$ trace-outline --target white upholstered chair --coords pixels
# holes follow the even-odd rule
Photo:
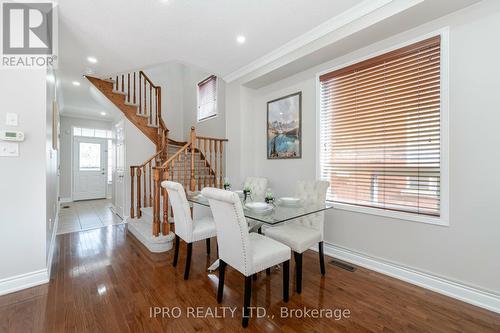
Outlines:
[[[278,241],[290,247],[294,253],[296,279],[296,289],[297,293],[301,293],[302,285],[302,253],[311,247],[317,244],[319,249],[320,271],[323,276],[325,273],[325,269],[323,248],[324,226],[324,212],[320,212],[296,219],[288,223],[262,229],[265,235]],[[324,204],[326,200],[326,192],[329,186],[328,181],[298,181],[296,187],[296,197],[301,198],[301,205]],[[267,270],[268,275],[270,270]]]
[[[250,188],[252,201],[256,201],[263,202],[265,199],[266,191],[268,187],[268,181],[266,178],[258,177],[246,177],[244,184],[244,188]],[[255,232],[259,231],[260,234],[260,229],[263,223],[252,220],[247,220],[250,232]]]
[[[236,193],[214,188],[204,188],[201,193],[208,199],[214,218],[217,230],[217,238],[220,264],[219,269],[219,281],[217,299],[218,303],[222,302],[225,268],[227,264],[245,276],[245,284],[243,314],[242,324],[244,328],[248,325],[252,278],[254,274],[273,266],[283,263],[283,300],[287,303],[289,296],[289,262],[291,255],[291,251],[289,247],[276,241],[256,233],[249,233],[241,202]]]
[[[164,181],[160,184],[167,190],[173,211],[174,215],[175,233],[175,247],[173,264],[174,268],[177,265],[179,249],[180,237],[187,243],[187,255],[184,275],[184,279],[187,280],[189,276],[192,252],[192,243],[201,240],[206,240],[207,246],[207,254],[210,254],[210,238],[215,237],[216,235],[216,230],[215,223],[212,217],[203,217],[199,219],[193,220],[191,215],[191,211],[186,196],[185,191],[182,185],[176,182],[168,181]]]
[[[251,191],[251,196],[253,201],[264,201],[265,196],[268,185],[268,181],[266,178],[254,177],[247,177],[245,180],[244,184],[244,188],[248,187]]]

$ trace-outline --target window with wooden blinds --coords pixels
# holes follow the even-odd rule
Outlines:
[[[320,76],[320,166],[321,178],[330,182],[327,199],[340,203],[434,216],[440,216],[440,103],[441,39],[437,36]]]
[[[213,75],[198,83],[198,87],[197,100],[198,108],[197,117],[198,121],[213,117],[217,115],[217,77]]]

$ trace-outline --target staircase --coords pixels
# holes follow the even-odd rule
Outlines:
[[[91,76],[85,77],[106,97],[138,128],[156,145],[156,153],[142,164],[130,167],[131,186],[130,190],[131,198],[130,221],[128,225],[128,230],[152,252],[162,252],[170,250],[174,234],[170,232],[170,224],[173,220],[173,216],[168,199],[168,193],[161,186],[162,180],[169,180],[181,183],[187,191],[198,191],[207,186],[223,188],[224,146],[226,139],[197,136],[195,128],[191,128],[188,142],[177,141],[169,138],[169,131],[162,117],[161,108],[161,87],[155,85],[142,70],[113,76],[105,79]]]

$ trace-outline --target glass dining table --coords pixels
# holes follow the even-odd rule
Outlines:
[[[271,208],[263,212],[248,208],[243,200],[240,196],[245,217],[256,222],[250,226],[249,232],[255,232],[259,230],[262,225],[266,225],[271,226],[309,215],[332,209],[334,205],[327,203],[318,203],[304,202],[300,201],[294,204],[288,204],[278,198],[275,203],[270,204]],[[207,199],[198,192],[187,192],[187,200],[191,203],[207,207],[209,207],[209,203]],[[215,271],[218,267],[218,260],[209,267],[208,271]],[[251,202],[251,200],[247,200],[247,202]]]

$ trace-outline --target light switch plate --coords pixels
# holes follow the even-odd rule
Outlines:
[[[16,113],[6,113],[6,125],[9,126],[18,126],[18,114]]]
[[[18,157],[19,155],[19,143],[5,142],[0,142],[0,157]]]

